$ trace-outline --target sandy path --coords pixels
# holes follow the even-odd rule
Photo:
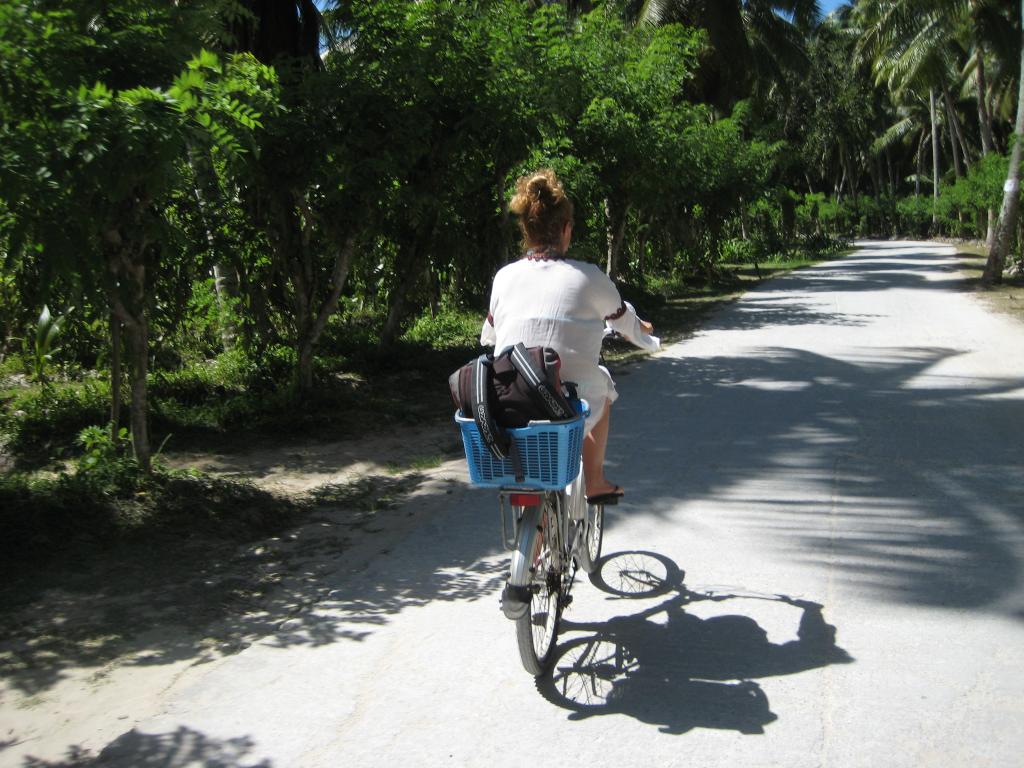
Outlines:
[[[0,755],[0,766],[73,765],[68,749],[86,750],[82,766],[224,766],[521,765],[523,745],[549,744],[600,766],[902,766],[1013,765],[1024,750],[1024,672],[1017,657],[1024,644],[1024,479],[1020,454],[1024,407],[1024,328],[959,290],[953,249],[916,243],[864,243],[855,255],[769,282],[713,316],[697,336],[620,375],[609,476],[628,484],[628,501],[609,515],[603,588],[582,582],[564,622],[558,667],[570,694],[534,683],[517,665],[511,628],[496,609],[506,558],[498,547],[494,495],[466,488],[460,460],[425,471],[407,501],[374,518],[372,535],[352,535],[343,558],[331,549],[340,519],[314,520],[283,547],[281,579],[250,614],[227,614],[229,644],[205,648],[175,640],[172,626],[109,669],[74,668],[30,697],[7,686],[0,701],[8,746]],[[661,592],[629,601],[610,589],[620,572],[644,568],[667,579]],[[582,647],[605,649],[602,666],[579,658]]]

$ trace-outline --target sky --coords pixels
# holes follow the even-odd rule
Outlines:
[[[826,15],[837,7],[844,4],[847,0],[819,0],[819,5],[823,14]]]

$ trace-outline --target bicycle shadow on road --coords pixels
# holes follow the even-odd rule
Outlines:
[[[756,678],[787,675],[841,663],[852,663],[852,657],[835,643],[836,630],[823,619],[823,605],[782,595],[737,594],[728,592],[690,592],[683,583],[683,573],[670,559],[654,552],[619,552],[603,558],[591,580],[601,591],[625,599],[667,597],[653,607],[598,623],[561,622],[563,637],[570,632],[586,633],[556,647],[552,674],[538,680],[538,690],[549,701],[572,712],[568,719],[577,720],[597,715],[622,714],[659,726],[659,731],[679,735],[698,727],[731,730],[746,734],[761,734],[777,717]],[[737,613],[700,618],[685,609],[700,602],[723,602],[738,599],[768,600],[800,610],[795,641],[772,643],[766,631],[752,617]]]

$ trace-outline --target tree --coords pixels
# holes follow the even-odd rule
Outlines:
[[[151,288],[167,244],[173,240],[166,203],[178,180],[187,145],[206,142],[229,156],[243,152],[246,135],[258,126],[259,112],[243,102],[262,95],[273,74],[249,57],[234,58],[225,65],[213,53],[199,53],[169,84],[148,84],[163,76],[168,61],[153,69],[133,71],[116,58],[130,47],[146,50],[154,25],[168,21],[159,9],[136,2],[130,11],[95,12],[89,36],[84,34],[76,11],[0,6],[0,52],[8,93],[3,102],[0,138],[3,155],[0,170],[5,207],[14,215],[6,222],[9,241],[15,249],[27,249],[54,274],[70,274],[105,297],[111,317],[114,416],[119,402],[120,331],[123,327],[131,364],[131,420],[134,455],[144,472],[150,469],[147,393]],[[33,68],[33,58],[45,60],[56,55],[64,58],[43,73]],[[116,88],[92,79],[98,74],[127,87]]]
[[[736,102],[784,81],[784,72],[803,69],[807,62],[804,43],[807,33],[817,25],[821,16],[819,4],[814,0],[647,0],[640,6],[639,19],[652,24],[677,23],[703,30],[707,36],[708,47],[697,76],[697,91],[701,100],[712,105],[721,113],[728,113]]]
[[[994,238],[983,275],[983,280],[988,283],[1000,283],[1011,239],[1016,226],[1020,197],[1020,167],[1024,142],[1024,4],[1021,6],[1021,52],[1016,115],[1012,147],[1006,181],[1003,188],[1004,194]]]

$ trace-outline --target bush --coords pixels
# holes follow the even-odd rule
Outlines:
[[[239,346],[212,359],[192,364],[175,371],[159,372],[151,376],[149,392],[153,425],[158,429],[172,432],[182,428],[193,428],[222,430],[240,426],[253,426],[258,422],[260,414],[279,411],[289,406],[291,393],[288,385],[292,375],[294,350],[283,346],[271,346],[259,358]]]
[[[822,193],[804,194],[801,202],[795,208],[797,231],[807,234],[818,234],[821,230],[820,214],[821,206],[826,202],[826,196]]]
[[[917,237],[926,237],[931,229],[933,202],[930,197],[922,195],[918,197],[909,196],[898,199],[896,205],[898,220],[898,229],[902,233]]]
[[[818,212],[822,227],[836,236],[853,234],[855,230],[855,221],[853,211],[846,201],[838,203],[831,199],[827,199],[819,204]]]
[[[840,237],[836,237],[824,232],[813,232],[800,238],[796,251],[796,258],[803,258],[833,255],[849,246],[849,241]]]
[[[751,263],[757,260],[758,255],[753,241],[735,238],[723,241],[721,249],[721,259],[724,263],[731,264],[744,264]]]
[[[140,469],[130,454],[131,438],[126,428],[119,428],[117,441],[112,438],[110,426],[88,426],[80,432],[76,441],[83,451],[76,464],[75,478],[87,483],[99,492],[124,494],[133,491],[143,479]]]
[[[434,317],[428,313],[421,316],[403,336],[403,340],[426,345],[433,349],[440,350],[477,345],[482,323],[481,314],[457,310],[443,310]]]
[[[107,420],[110,406],[110,390],[107,382],[89,381],[81,385],[48,386],[28,390],[25,394],[17,396],[6,406],[0,426],[9,450],[17,456],[34,462],[67,455],[76,437],[84,428]]]

